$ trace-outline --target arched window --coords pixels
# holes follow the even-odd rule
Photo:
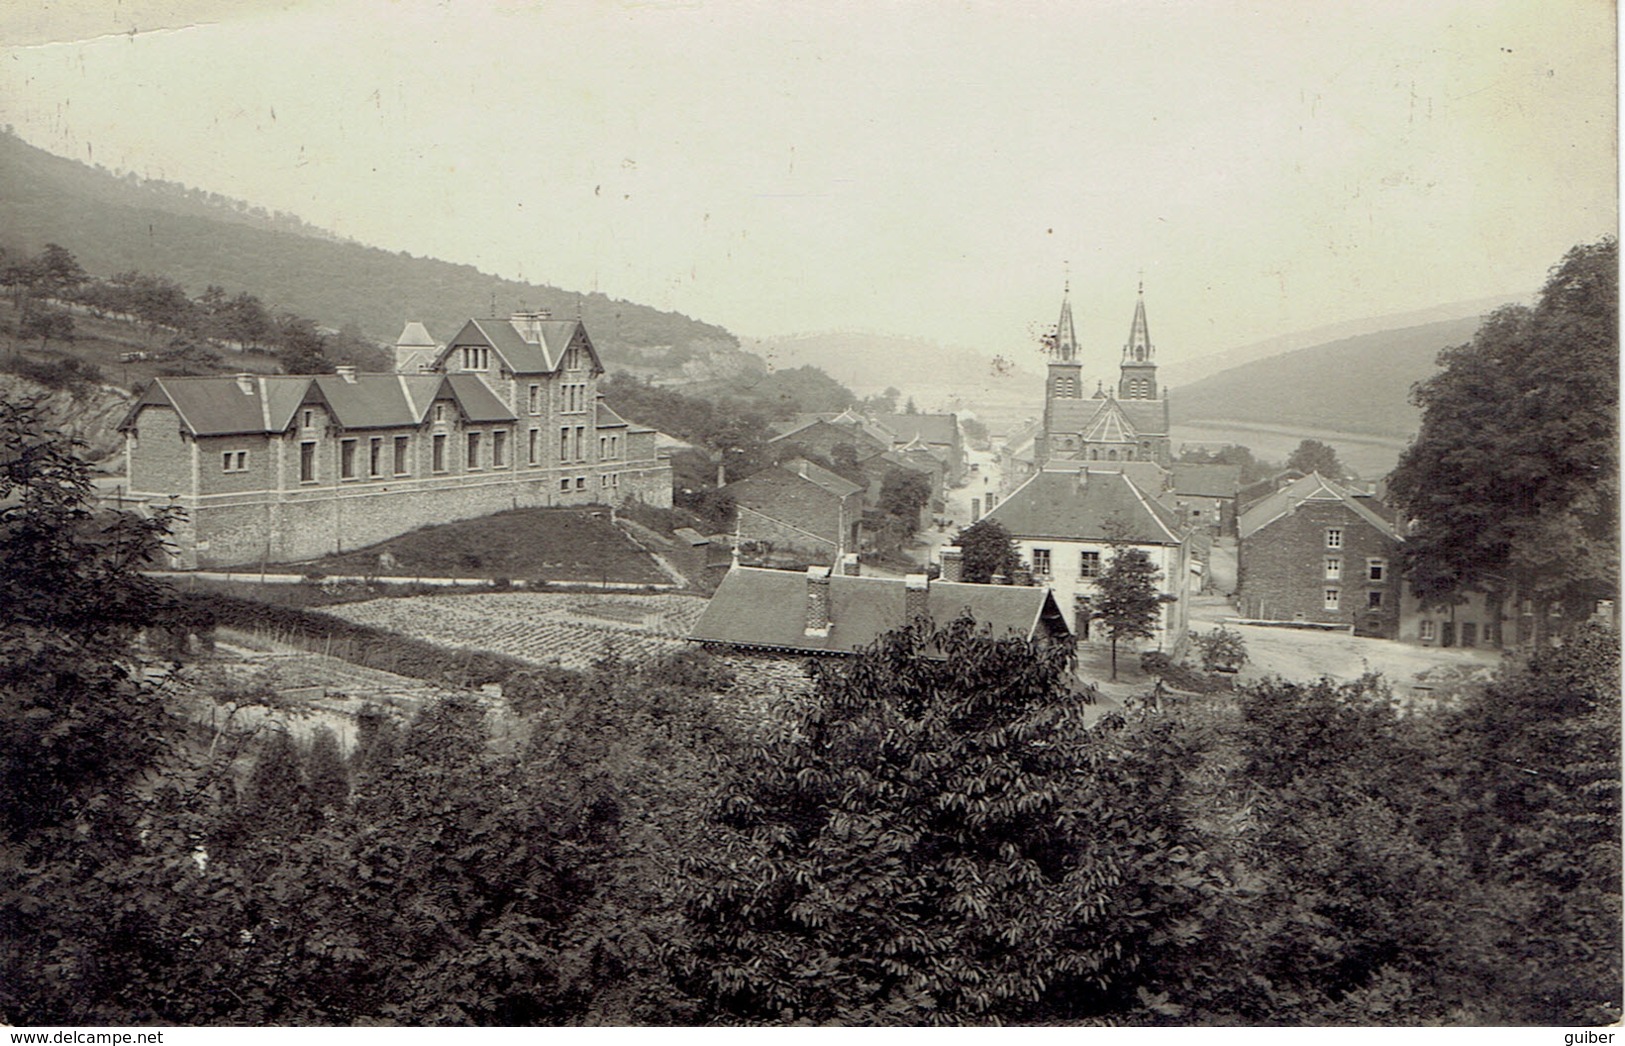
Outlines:
[[[1115,461],[1118,459],[1118,452],[1114,449],[1110,449],[1108,452],[1108,460]]]
[[[1099,460],[1099,451],[1096,449],[1091,449],[1089,453],[1090,460]]]

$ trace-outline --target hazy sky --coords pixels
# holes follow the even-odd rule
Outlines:
[[[193,185],[289,212],[362,242],[681,311],[752,337],[841,328],[913,335],[999,352],[1021,351],[1054,316],[1068,264],[1081,341],[1102,350],[1122,345],[1142,268],[1153,337],[1168,361],[1322,324],[1509,292],[1532,293],[1566,248],[1617,227],[1614,8],[1607,0],[1507,0],[925,2],[444,3],[94,0],[79,4],[0,4],[0,117],[31,142],[66,156]]]

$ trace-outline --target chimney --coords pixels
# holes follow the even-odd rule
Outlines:
[[[997,585],[1009,585],[1010,581],[1009,577],[1002,573],[993,573],[990,577],[990,583]]]
[[[235,375],[236,384],[244,395],[251,395],[254,393],[254,378],[252,374],[248,373],[239,373]]]
[[[807,608],[805,634],[810,637],[828,637],[830,628],[830,568],[814,565],[807,568]]]
[[[861,572],[859,555],[855,553],[847,553],[842,556],[840,568],[841,574],[845,576],[860,576]]]
[[[357,371],[355,365],[338,365],[335,369],[337,375],[349,384],[355,384],[357,379]]]
[[[1033,582],[1033,578],[1031,570],[1025,566],[1018,566],[1012,570],[1011,582],[1013,585],[1025,587],[1031,586]]]
[[[510,321],[527,343],[538,345],[541,341],[541,332],[540,323],[550,318],[550,312],[546,310],[521,310],[511,314]]]
[[[905,575],[905,623],[911,623],[920,618],[929,618],[928,604],[929,578],[925,573]]]
[[[958,546],[945,546],[940,551],[941,580],[948,582],[959,582],[962,578],[962,549]]]

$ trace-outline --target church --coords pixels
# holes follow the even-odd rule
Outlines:
[[[1116,387],[1109,390],[1100,382],[1092,394],[1085,395],[1082,374],[1082,364],[1067,287],[1064,292],[1059,320],[1053,333],[1045,339],[1051,359],[1046,380],[1042,426],[1034,442],[1034,464],[1040,469],[1054,462],[1153,462],[1166,468],[1171,464],[1169,409],[1166,393],[1158,387],[1154,349],[1149,332],[1141,282],[1128,339],[1123,347]]]

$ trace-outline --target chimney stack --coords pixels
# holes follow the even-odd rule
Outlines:
[[[831,623],[830,590],[830,568],[814,565],[807,568],[807,606],[805,634],[810,637],[828,637]]]
[[[522,310],[511,313],[510,322],[518,330],[525,341],[530,344],[538,344],[542,341],[540,322],[550,319],[550,312],[546,310]]]
[[[236,374],[235,378],[237,385],[243,394],[248,395],[252,395],[254,391],[254,378],[252,374],[244,372]]]
[[[940,552],[941,580],[948,582],[959,582],[962,578],[962,549],[957,545],[943,547]]]
[[[357,371],[355,365],[338,365],[335,369],[336,374],[347,383],[351,384],[355,384],[357,379]]]
[[[929,618],[928,604],[929,578],[925,573],[905,575],[905,623],[912,623],[919,618]]]
[[[859,555],[855,553],[847,553],[842,556],[840,568],[842,576],[860,576],[861,572]]]

